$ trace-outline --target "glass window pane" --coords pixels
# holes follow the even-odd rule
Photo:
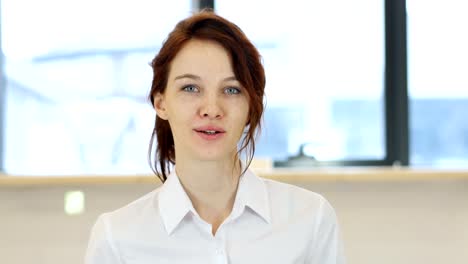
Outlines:
[[[417,165],[450,166],[466,166],[468,162],[468,89],[468,36],[465,32],[468,24],[468,2],[455,0],[441,1],[430,0],[426,1],[407,0],[408,24],[408,50],[410,109],[410,133],[411,151],[410,155],[412,164]]]
[[[150,88],[152,73],[149,64],[163,40],[179,20],[188,16],[191,11],[191,1],[139,0],[134,1],[88,0],[50,0],[38,1],[16,0],[2,0],[2,37],[7,83],[5,167],[10,174],[42,174],[137,173],[150,171],[147,161],[147,149],[154,120],[154,111],[145,98]]]
[[[319,160],[362,159],[383,159],[385,155],[383,100],[384,68],[384,1],[367,0],[349,1],[345,0],[317,1],[302,0],[280,1],[219,0],[214,3],[217,12],[238,24],[254,42],[263,56],[267,80],[267,108],[265,116],[265,126],[257,148],[257,156],[270,156],[276,159],[285,159],[287,156],[297,154],[300,145],[307,143],[306,152]]]

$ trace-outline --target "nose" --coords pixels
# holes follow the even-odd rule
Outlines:
[[[202,103],[200,110],[200,116],[203,118],[215,119],[219,119],[223,117],[224,113],[223,112],[221,100],[218,96],[214,95],[206,95]]]

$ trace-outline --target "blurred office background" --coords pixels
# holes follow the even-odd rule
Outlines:
[[[407,1],[407,49],[401,50],[406,37],[399,24],[403,11],[382,0],[332,1],[233,1],[211,1],[217,12],[236,22],[255,43],[263,56],[267,77],[267,105],[263,132],[257,145],[257,157],[268,157],[280,163],[299,153],[300,146],[304,145],[305,155],[313,157],[318,162],[353,161],[375,165],[390,165],[396,162],[418,166],[453,167],[466,165],[468,161],[468,52],[467,18],[464,14],[468,8],[465,1]],[[165,38],[176,22],[187,16],[195,9],[196,1],[139,0],[135,1],[59,1],[1,0],[1,36],[3,53],[2,118],[2,170],[11,174],[54,175],[100,173],[150,173],[146,158],[149,139],[154,119],[154,111],[146,99],[152,75],[149,64]],[[398,130],[405,125],[409,127],[406,133]],[[408,94],[407,103],[400,95]]]
[[[1,19],[0,100],[0,171],[7,177],[33,176],[142,175],[151,173],[147,160],[148,145],[156,113],[146,98],[152,78],[150,63],[167,35],[177,22],[204,6],[213,7],[218,13],[239,25],[262,53],[267,79],[267,105],[262,132],[257,145],[256,158],[271,160],[276,167],[326,168],[345,166],[401,166],[439,170],[466,169],[468,164],[468,36],[468,2],[460,0],[430,1],[404,0],[314,0],[267,1],[229,0],[210,1],[196,0],[80,0],[0,0]],[[468,183],[450,180],[442,182],[380,183],[373,182],[303,183],[304,187],[323,193],[334,203],[342,220],[351,263],[376,263],[377,256],[402,258],[398,261],[382,260],[378,263],[466,263],[468,256],[456,250],[468,247],[468,222]],[[98,213],[116,208],[154,188],[152,184],[89,186],[76,185],[50,185],[0,186],[0,220],[0,239],[0,263],[32,263],[19,245],[43,244],[43,250],[36,250],[35,263],[79,263],[89,228]],[[89,204],[86,213],[72,217],[63,212],[63,196],[70,188],[85,192]],[[53,224],[62,231],[47,243]],[[419,253],[432,252],[432,257],[423,257]],[[9,224],[25,231],[18,234]],[[395,247],[401,252],[388,253]],[[388,229],[393,224],[398,229]]]

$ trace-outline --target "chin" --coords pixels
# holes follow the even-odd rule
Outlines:
[[[206,161],[220,161],[227,160],[233,157],[234,157],[235,153],[229,152],[225,152],[219,151],[219,149],[210,150],[204,149],[206,150],[201,152],[199,151],[196,155],[199,160]]]
[[[202,161],[220,161],[226,159],[226,155],[222,155],[217,153],[203,153],[198,155],[198,159]]]

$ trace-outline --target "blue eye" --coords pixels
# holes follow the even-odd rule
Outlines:
[[[183,91],[192,92],[198,92],[198,88],[196,86],[192,85],[187,85],[182,88]]]
[[[235,87],[229,87],[225,89],[225,92],[228,94],[237,94],[241,93],[240,89]]]

